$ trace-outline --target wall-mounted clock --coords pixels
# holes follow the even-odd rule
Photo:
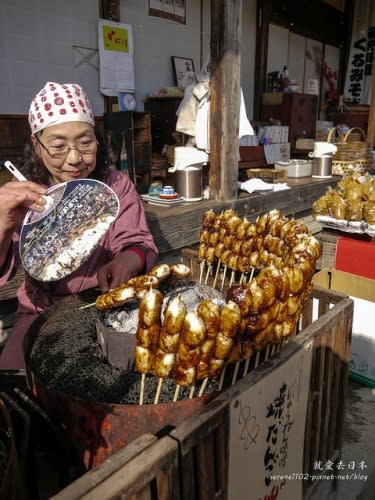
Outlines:
[[[118,95],[119,106],[121,111],[131,111],[136,109],[136,101],[135,94],[127,92],[120,92]]]

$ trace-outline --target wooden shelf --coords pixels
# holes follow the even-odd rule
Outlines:
[[[165,145],[171,145],[175,143],[172,135],[176,130],[177,117],[176,112],[181,102],[182,98],[178,97],[151,97],[145,100],[144,107],[145,111],[150,112],[152,140],[152,151],[159,154],[161,153]]]
[[[146,112],[126,111],[104,113],[103,119],[105,132],[111,132],[111,146],[118,160],[121,149],[123,137],[125,134],[125,139],[129,168],[129,174],[131,178],[140,192],[147,192],[151,177],[152,157],[151,134],[151,125],[150,114]]]
[[[316,130],[316,122],[318,114],[318,96],[309,94],[297,93],[284,93],[282,104],[276,105],[262,105],[262,120],[268,121],[272,118],[280,121],[282,125],[289,125],[289,141],[293,149],[298,138],[315,138]]]

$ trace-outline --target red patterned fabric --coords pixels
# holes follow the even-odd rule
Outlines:
[[[86,122],[94,126],[94,119],[90,103],[84,90],[78,84],[72,83],[61,84],[53,82],[47,82],[43,89],[39,91],[32,101],[29,110],[29,125],[33,134],[50,126],[71,121],[79,121]]]

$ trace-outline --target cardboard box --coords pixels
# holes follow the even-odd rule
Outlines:
[[[240,161],[261,161],[265,163],[265,159],[264,148],[263,146],[240,146],[239,149]]]
[[[349,367],[349,374],[350,378],[370,387],[375,388],[375,329],[373,324],[375,315],[375,280],[359,276],[334,269],[325,269],[315,274],[313,281],[316,285],[343,293],[351,297],[354,302],[354,311],[352,337]]]
[[[290,159],[290,143],[283,143],[281,144],[269,144],[264,146],[264,150],[266,161],[268,165],[274,164],[278,161],[286,161]]]

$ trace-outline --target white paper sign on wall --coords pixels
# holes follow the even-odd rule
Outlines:
[[[98,21],[98,39],[100,70],[100,89],[103,94],[109,96],[117,96],[119,92],[134,92],[135,88],[134,71],[134,59],[133,61],[134,49],[133,38],[131,25],[100,19]]]
[[[315,95],[319,95],[319,80],[317,79],[309,79],[307,83],[307,88],[306,93],[309,94]]]

